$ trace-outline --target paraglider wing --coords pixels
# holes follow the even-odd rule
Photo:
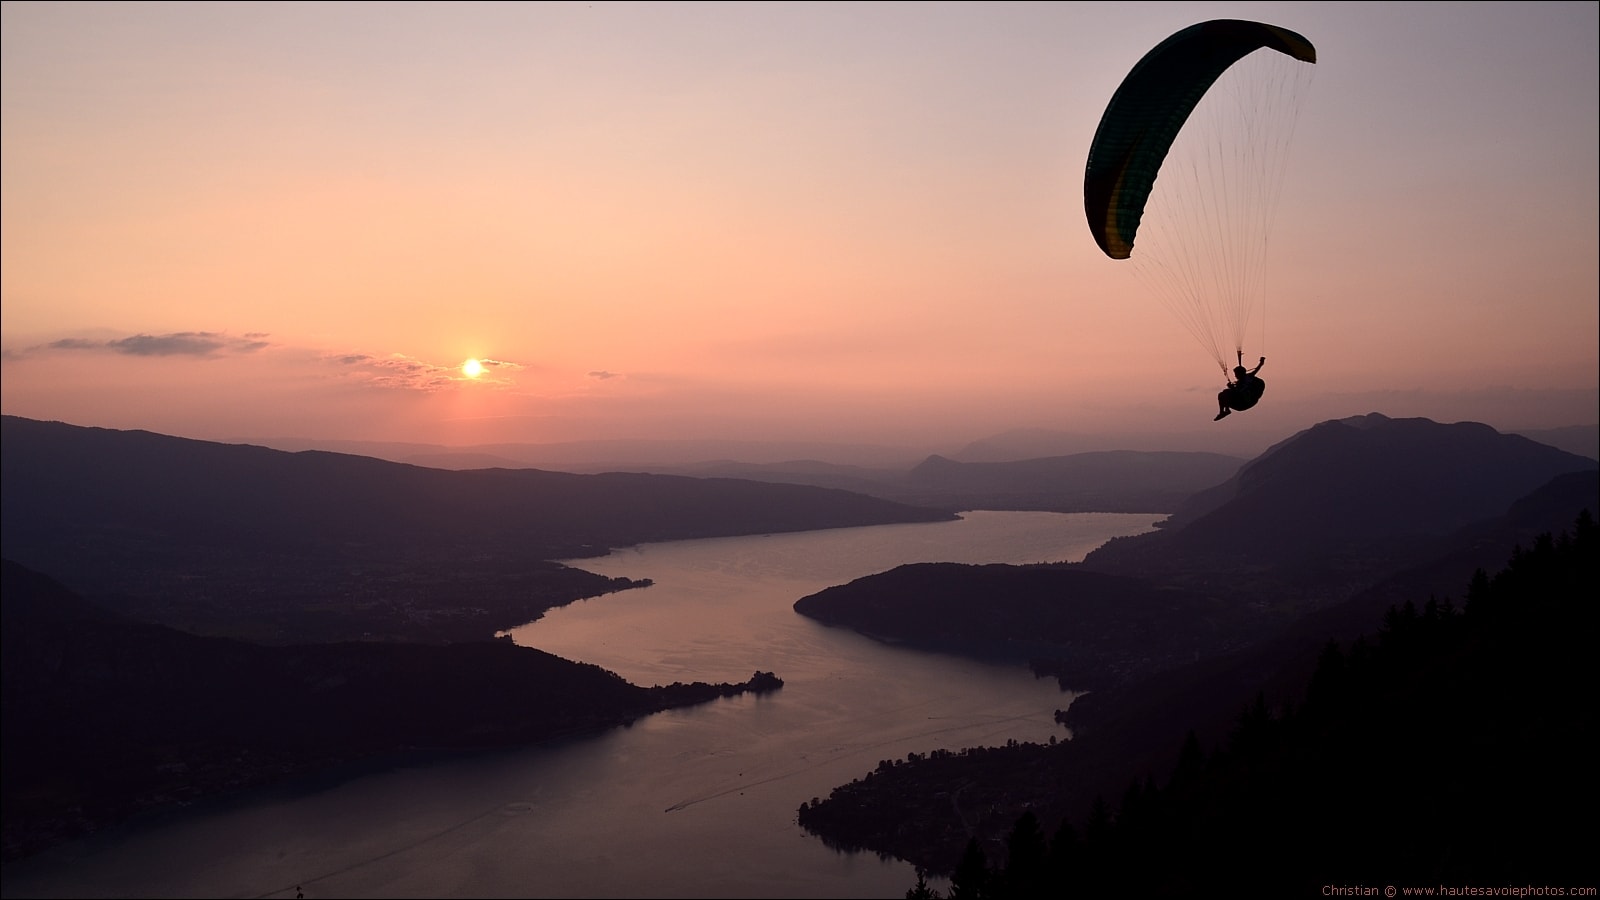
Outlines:
[[[1181,30],[1156,46],[1135,65],[1113,96],[1100,121],[1090,149],[1085,176],[1084,199],[1089,226],[1100,248],[1112,259],[1130,258],[1139,223],[1159,169],[1178,133],[1202,97],[1222,73],[1243,57],[1265,47],[1310,64],[1315,62],[1315,48],[1301,34],[1259,22],[1225,19],[1203,22]]]

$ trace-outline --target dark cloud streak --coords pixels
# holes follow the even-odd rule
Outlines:
[[[242,337],[232,337],[223,333],[205,332],[178,332],[161,335],[138,334],[125,338],[101,341],[73,338],[59,340],[34,347],[28,352],[49,351],[110,352],[125,355],[149,357],[185,356],[203,358],[232,354],[252,353],[270,346],[261,333],[252,333]]]
[[[20,349],[3,349],[3,359],[9,363],[56,353],[88,353],[144,358],[208,360],[249,355],[268,348],[291,349],[268,342],[266,332],[248,332],[240,336],[208,331],[189,331],[160,334],[141,333],[121,338],[65,338]],[[346,376],[376,387],[430,393],[458,384],[475,383],[487,386],[508,386],[514,373],[525,368],[523,364],[500,359],[479,359],[486,373],[474,379],[461,372],[459,365],[439,365],[397,353],[385,356],[358,351],[318,354],[323,364],[331,364],[345,370]]]

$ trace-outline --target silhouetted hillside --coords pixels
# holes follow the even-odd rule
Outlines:
[[[1549,533],[1511,554],[1509,566],[1491,580],[1481,569],[1460,587],[1461,600],[1404,604],[1368,624],[1363,638],[1312,647],[1306,678],[1293,694],[1274,704],[1235,668],[1215,661],[1161,676],[1169,702],[1129,711],[1070,741],[946,751],[881,762],[874,772],[799,810],[801,824],[836,848],[892,854],[938,875],[954,875],[953,894],[968,897],[1090,896],[1300,896],[1328,884],[1593,884],[1594,821],[1570,810],[1591,808],[1600,796],[1588,749],[1600,735],[1588,691],[1595,674],[1589,647],[1597,635],[1595,526],[1587,511],[1556,540]],[[1048,887],[1017,892],[988,878],[1027,876],[996,872],[1019,845]],[[1190,686],[1205,708],[1187,708],[1179,694]],[[1044,862],[1046,843],[1060,856]]]
[[[953,515],[838,490],[751,481],[624,473],[580,475],[531,469],[447,471],[317,451],[297,453],[182,439],[138,431],[116,431],[6,416],[0,424],[0,512],[5,556],[51,574],[92,599],[137,617],[214,634],[248,635],[262,640],[297,641],[389,636],[428,640],[479,639],[533,619],[550,606],[634,585],[558,566],[552,560],[595,555],[640,542],[948,519]]]
[[[409,545],[420,538],[464,546],[516,546],[545,558],[567,558],[640,542],[943,519],[949,516],[849,493],[759,482],[622,473],[579,475],[530,469],[493,469],[452,472],[316,451],[296,453],[181,439],[143,432],[115,431],[33,421],[4,417],[6,521],[9,542],[92,519],[102,528],[163,528],[186,539],[223,543],[244,539],[308,551],[352,542]]]
[[[1596,461],[1475,423],[1440,424],[1426,419],[1392,419],[1376,414],[1321,423],[1278,444],[1244,466],[1234,478],[1189,500],[1156,532],[1114,540],[1087,556],[1085,566],[1104,571],[1150,574],[1189,571],[1228,572],[1272,567],[1301,587],[1371,577],[1372,572],[1414,559],[1430,540],[1477,520],[1499,515],[1512,503],[1560,475],[1597,469]]]
[[[1287,634],[1304,634],[1307,640],[1351,639],[1369,630],[1388,608],[1419,598],[1461,596],[1463,574],[1480,569],[1492,571],[1500,567],[1515,546],[1531,547],[1538,535],[1560,531],[1572,518],[1574,510],[1590,509],[1600,511],[1600,468],[1559,476],[1511,504],[1503,515],[1476,521],[1434,542],[1435,554],[1353,595],[1350,599],[1313,612],[1291,625]]]
[[[1532,547],[1540,536],[1570,528],[1577,511],[1600,509],[1600,471],[1562,476],[1512,506],[1503,515],[1476,522],[1437,542],[1440,552],[1337,603],[1291,621],[1274,636],[1234,652],[1206,656],[1199,662],[1174,668],[1137,681],[1109,684],[1075,700],[1064,716],[1081,753],[1078,765],[1087,771],[1104,772],[1099,790],[1112,790],[1104,782],[1169,772],[1179,748],[1173,728],[1193,729],[1209,746],[1225,741],[1241,707],[1260,693],[1274,708],[1293,701],[1305,692],[1322,650],[1330,640],[1347,643],[1376,634],[1388,610],[1410,603],[1421,606],[1431,600],[1461,606],[1474,571],[1496,571],[1521,547]]]
[[[1600,627],[1600,548],[1593,518],[1586,514],[1557,538],[1546,532],[1492,578],[1479,569],[1461,605],[1430,602],[1392,607],[1370,639],[1325,644],[1306,689],[1286,705],[1244,704],[1225,740],[1206,742],[1190,732],[1162,777],[1133,779],[1125,789],[1059,821],[1032,811],[1021,815],[1004,842],[971,842],[953,874],[951,896],[983,898],[1078,897],[1314,896],[1332,886],[1504,889],[1594,889],[1600,825],[1585,812],[1600,803],[1600,781],[1591,758],[1600,724],[1590,692],[1597,674],[1590,648]]]
[[[1587,458],[1600,460],[1600,424],[1584,425],[1545,429],[1527,429],[1514,432],[1525,437]]]
[[[8,858],[125,817],[134,812],[346,762],[419,749],[467,749],[521,744],[623,725],[651,712],[782,685],[768,673],[742,685],[634,686],[608,671],[500,640],[440,646],[360,643],[265,647],[228,639],[199,637],[160,626],[137,623],[98,609],[47,577],[5,559],[0,590],[3,630],[4,849]]]
[[[793,606],[798,613],[828,625],[850,628],[866,636],[911,647],[1035,665],[1037,673],[1055,675],[1066,689],[1098,689],[1190,661],[1199,654],[1214,655],[1259,639],[1265,624],[1252,611],[1220,599],[1135,578],[1087,571],[1071,565],[1034,565],[919,563],[860,578],[799,599]]]
[[[1074,735],[1061,749],[1016,747],[938,754],[881,767],[874,777],[843,786],[808,817],[808,826],[834,845],[878,850],[948,873],[969,833],[996,839],[1024,808],[1085,808],[1093,792],[1117,791],[1132,778],[1169,770],[1177,750],[1174,727],[1216,738],[1253,694],[1271,691],[1275,700],[1303,689],[1322,645],[1372,629],[1390,605],[1463,591],[1475,568],[1494,566],[1536,535],[1567,528],[1580,511],[1600,509],[1600,465],[1520,438],[1417,420],[1397,424],[1378,415],[1349,423],[1327,423],[1284,442],[1243,469],[1234,483],[1150,540],[1115,540],[1114,565],[1095,566],[1099,552],[1077,566],[1052,567],[1074,575],[1120,575],[1098,583],[1123,598],[1095,597],[1061,577],[1051,611],[1049,595],[1020,592],[1012,576],[964,577],[951,567],[942,585],[905,583],[890,572],[826,591],[833,603],[797,609],[887,640],[960,648],[968,632],[982,633],[990,645],[1010,639],[1037,651],[1049,635],[1060,642],[1060,658],[1035,660],[1035,671],[1058,674],[1066,687],[1096,687],[1073,702],[1064,716]],[[1257,520],[1265,552],[1256,560],[1185,532],[1244,519]],[[1381,477],[1352,480],[1340,466],[1364,462],[1394,470]],[[1162,605],[1163,590],[1185,601],[1180,613]],[[1368,525],[1368,519],[1393,506],[1394,522]],[[1506,485],[1529,484],[1519,495]],[[1211,614],[1197,625],[1195,610]],[[1224,647],[1217,634],[1237,640]]]

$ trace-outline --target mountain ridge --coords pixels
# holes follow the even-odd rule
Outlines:
[[[958,446],[933,448],[812,442],[783,442],[695,440],[607,440],[544,442],[508,442],[462,445],[388,441],[327,440],[284,437],[235,437],[225,441],[291,451],[318,449],[443,468],[516,467],[556,468],[565,471],[686,471],[720,463],[782,467],[791,462],[815,461],[826,465],[894,472],[902,471],[933,455],[968,463],[1010,462],[1114,450],[1169,452],[1213,452],[1245,459],[1257,457],[1279,439],[1276,435],[1252,433],[1246,440],[1197,441],[1193,432],[1092,434],[1042,428],[1008,430]],[[1600,460],[1600,423],[1550,428],[1505,430],[1573,453]]]
[[[1596,468],[1597,461],[1471,422],[1444,424],[1418,418],[1396,419],[1373,413],[1320,423],[1289,437],[1241,467],[1233,479],[1191,497],[1155,532],[1114,541],[1088,555],[1085,565],[1113,571],[1123,569],[1145,571],[1154,555],[1165,567],[1186,566],[1287,565],[1312,554],[1327,555],[1331,541],[1354,553],[1383,553],[1388,546],[1403,546],[1495,514],[1559,474]]]
[[[643,542],[953,519],[955,514],[824,487],[641,473],[573,474],[533,469],[448,471],[323,451],[285,451],[5,417],[0,422],[5,451],[0,460],[0,548],[8,558],[61,579],[95,601],[138,617],[199,631],[283,642],[381,637],[409,640],[480,639],[534,619],[551,606],[640,584],[597,576],[557,563]]]

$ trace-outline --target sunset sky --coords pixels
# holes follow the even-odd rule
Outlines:
[[[3,4],[3,238],[0,404],[6,414],[221,440],[282,437],[470,443],[631,438],[771,439],[952,447],[1008,429],[1191,431],[1222,446],[1228,429],[1281,437],[1325,419],[1375,412],[1523,429],[1595,423],[1600,400],[1599,3],[28,3]],[[1099,252],[1084,221],[1084,159],[1105,104],[1136,60],[1173,31],[1210,18],[1251,18],[1300,31],[1318,47],[1272,238],[1264,329],[1247,356],[1266,355],[1269,390],[1258,408],[1213,424],[1221,374],[1209,356],[1126,267]]]

